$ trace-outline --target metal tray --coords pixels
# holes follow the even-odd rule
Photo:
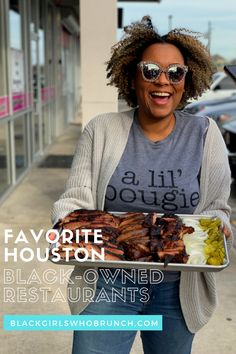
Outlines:
[[[79,262],[75,259],[71,259],[68,261],[62,260],[55,262],[53,256],[49,256],[49,260],[55,264],[65,265],[86,267],[105,268],[115,268],[134,269],[132,268],[141,269],[156,269],[168,271],[184,271],[207,272],[219,272],[230,265],[225,235],[224,237],[225,259],[224,264],[219,266],[209,265],[197,265],[189,264],[173,263],[169,263],[166,267],[164,263],[154,262],[150,262],[126,261],[103,261],[99,260],[95,261],[87,260],[88,261]],[[201,218],[205,218],[214,219],[214,217],[205,215],[175,214],[182,218],[190,218],[196,220]],[[125,213],[119,212],[109,212],[119,216]],[[158,216],[162,216],[163,214],[158,214]],[[58,246],[53,244],[53,248],[54,247]]]

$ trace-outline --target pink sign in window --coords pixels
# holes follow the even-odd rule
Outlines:
[[[5,117],[9,115],[9,100],[8,96],[0,96],[0,118],[1,118]]]
[[[41,98],[43,102],[46,102],[54,98],[55,96],[55,87],[53,86],[48,86],[50,87],[45,87],[41,88]]]
[[[18,93],[13,93],[13,111],[14,113],[27,108],[27,93],[21,92],[16,92]]]

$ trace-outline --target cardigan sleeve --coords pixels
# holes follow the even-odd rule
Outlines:
[[[61,218],[62,218],[72,211],[76,209],[95,209],[95,205],[92,193],[92,135],[91,130],[88,125],[83,132],[79,140],[73,160],[72,165],[68,179],[66,183],[66,188],[64,193],[60,196],[59,200],[54,203],[52,211],[52,223],[54,224]]]
[[[231,232],[231,236],[227,242],[228,249],[232,243],[232,233],[230,223],[230,208],[228,204],[228,199],[230,194],[231,176],[226,147],[222,135],[214,121],[210,119],[210,123],[206,137],[203,156],[200,181],[200,199],[199,204],[195,210],[195,214],[218,216]],[[200,328],[208,322],[216,307],[217,303],[216,280],[215,272],[181,272],[180,291],[180,296],[181,306],[188,329],[193,333],[197,332]]]
[[[230,230],[231,235],[227,242],[229,248],[232,246],[233,236],[230,221],[231,209],[228,203],[230,194],[231,178],[231,173],[228,160],[227,150],[222,135],[215,122],[211,120],[209,135],[207,134],[205,145],[206,150],[204,154],[203,167],[200,183],[200,187],[203,201],[201,211],[197,210],[199,214],[216,216],[220,218],[225,226]]]

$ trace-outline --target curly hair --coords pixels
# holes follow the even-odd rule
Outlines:
[[[124,28],[125,33],[122,39],[116,44],[111,49],[112,54],[110,59],[107,63],[107,73],[108,85],[112,85],[118,88],[119,97],[123,98],[127,102],[130,107],[137,107],[137,99],[135,91],[132,87],[132,82],[136,72],[136,68],[142,57],[144,50],[151,45],[155,43],[167,43],[172,44],[178,48],[183,55],[185,64],[188,66],[188,70],[185,81],[185,90],[178,108],[183,107],[189,99],[195,99],[211,86],[212,76],[215,71],[210,55],[206,47],[198,40],[199,33],[181,28],[172,30],[165,35],[160,36],[157,31],[153,26],[150,16],[144,16],[141,21],[132,23],[131,25]]]

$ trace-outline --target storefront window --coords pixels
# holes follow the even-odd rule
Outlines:
[[[37,155],[40,149],[41,133],[42,129],[41,116],[40,93],[41,83],[40,85],[41,77],[41,63],[44,62],[44,58],[42,61],[42,56],[44,56],[44,50],[42,55],[42,47],[44,48],[44,35],[42,35],[42,31],[39,31],[39,7],[41,2],[34,0],[31,4],[30,27],[31,35],[30,39],[31,69],[31,96],[32,112],[30,116],[31,137],[32,153],[32,159],[34,159],[34,156]]]
[[[14,120],[14,134],[15,154],[15,162],[16,174],[16,178],[19,177],[22,172],[26,169],[27,165],[27,146],[26,141],[27,143],[26,128],[26,115],[19,117]]]
[[[32,89],[33,91],[32,96],[33,112],[31,116],[32,117],[31,122],[32,120],[32,130],[31,130],[33,138],[32,141],[33,150],[33,154],[36,154],[39,150],[40,147],[39,142],[39,136],[40,128],[39,119],[39,115],[37,110],[39,97],[38,90],[38,59],[37,44],[38,44],[37,40],[32,39],[31,42],[31,53],[32,75]]]
[[[0,2],[0,21],[1,25],[0,36],[0,85],[0,119],[5,117],[9,115],[9,99],[7,95],[7,79],[6,75],[7,71],[6,64],[6,53],[7,49],[6,44],[5,27],[6,25],[5,21],[4,4]]]
[[[62,63],[63,85],[63,96],[64,110],[64,114],[65,124],[66,124],[74,119],[74,86],[75,72],[75,68],[73,60],[73,39],[72,35],[63,28],[61,33],[62,37],[61,36],[62,42],[62,54],[61,52],[62,59]]]
[[[32,33],[36,33],[37,29],[37,20],[38,4],[38,0],[35,0],[30,2],[31,7],[30,16],[30,30]]]
[[[48,110],[46,104],[48,99],[49,89],[46,74],[46,70],[45,59],[46,57],[45,42],[46,23],[45,18],[45,3],[40,2],[39,11],[39,53],[40,75],[40,83],[39,81],[41,93],[42,111],[42,142],[43,148],[47,146],[49,142],[48,134],[49,132],[49,123]],[[48,37],[47,40],[51,40]],[[48,42],[49,46],[51,42]],[[49,61],[47,57],[47,63]]]
[[[32,132],[32,138],[33,154],[36,154],[39,150],[40,149],[39,138],[40,124],[39,115],[37,114],[32,114],[32,125],[33,123]]]
[[[22,40],[21,21],[21,17],[19,7],[19,1],[17,0],[10,0],[9,20],[10,24],[10,47],[15,49],[22,50]]]
[[[4,194],[3,193],[8,187],[10,183],[9,176],[9,168],[8,170],[9,162],[9,155],[8,134],[8,123],[1,120],[0,125],[0,195]]]
[[[47,128],[48,126],[48,105],[44,105],[42,108],[42,138],[43,146],[45,147],[48,143],[48,133],[49,133]]]
[[[45,45],[44,34],[44,30],[40,28],[39,31],[39,54],[40,72],[40,85],[41,89],[45,87]]]
[[[24,109],[27,107],[27,96],[25,90],[25,85],[24,62],[24,56],[22,35],[22,17],[20,9],[20,5],[19,0],[10,0],[9,18],[10,32],[11,61],[11,74],[12,80],[11,84],[13,109],[13,114]]]
[[[39,37],[39,56],[40,74],[40,83],[41,91],[45,86],[45,20],[43,2],[40,2],[39,15],[39,29],[38,33]]]

